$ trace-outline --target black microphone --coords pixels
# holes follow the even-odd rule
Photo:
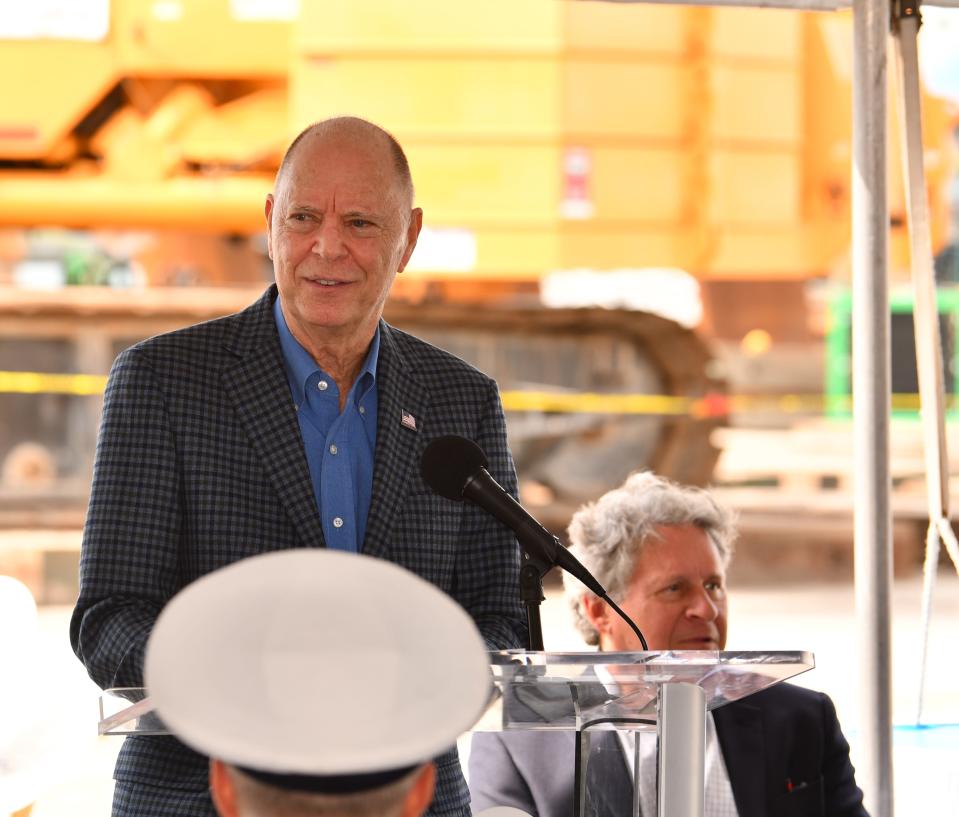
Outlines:
[[[421,474],[426,482],[437,494],[456,501],[468,500],[482,508],[512,530],[530,557],[549,566],[557,565],[568,572],[601,598],[607,598],[606,590],[571,553],[512,497],[492,476],[487,469],[488,461],[482,449],[469,439],[454,435],[437,437],[426,446],[421,461]]]

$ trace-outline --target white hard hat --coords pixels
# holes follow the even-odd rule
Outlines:
[[[453,746],[458,736],[475,724],[490,698],[491,680],[484,643],[470,616],[445,593],[403,568],[380,559],[323,549],[302,549],[273,552],[246,559],[207,575],[186,587],[162,610],[148,643],[145,665],[146,688],[165,726],[192,749],[219,759],[280,787],[329,792],[355,791],[383,785]]]

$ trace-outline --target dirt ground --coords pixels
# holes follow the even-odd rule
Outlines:
[[[97,691],[70,650],[67,635],[70,607],[41,607],[35,681],[23,704],[37,713],[36,739],[19,757],[35,757],[37,764],[35,817],[101,817],[108,815],[112,789],[111,770],[122,739],[96,736]],[[858,691],[863,684],[857,663],[857,633],[851,583],[733,587],[730,596],[730,650],[808,650],[815,654],[817,668],[796,679],[797,683],[828,692],[835,700],[844,729],[852,744],[854,764],[861,721]],[[894,741],[896,814],[901,815],[926,814],[959,815],[959,781],[953,771],[959,766],[959,729],[897,730]],[[942,567],[939,572],[930,638],[924,716],[926,724],[959,724],[959,685],[955,680],[959,666],[955,656],[959,623],[959,579],[951,568]],[[896,581],[893,594],[894,722],[907,727],[915,723],[918,682],[921,580],[915,577]],[[568,623],[565,604],[552,586],[542,610],[547,650],[580,650],[583,645]]]

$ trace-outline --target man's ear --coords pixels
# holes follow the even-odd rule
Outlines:
[[[415,248],[422,226],[423,213],[422,208],[414,208],[411,212],[409,224],[406,233],[406,239],[407,245],[397,271],[398,273],[402,273],[406,267]]]
[[[582,598],[582,605],[583,611],[586,617],[592,625],[601,636],[608,633],[611,609],[604,600],[591,593],[585,593]]]
[[[273,259],[272,244],[272,217],[275,206],[274,194],[268,194],[265,201],[265,216],[267,228],[266,230],[268,249],[268,255],[271,260]]]
[[[214,805],[220,817],[234,817],[238,814],[236,800],[236,791],[230,771],[222,761],[211,758],[209,775],[211,794]]]
[[[421,768],[413,785],[405,797],[401,817],[420,817],[426,810],[432,801],[434,793],[436,773],[435,763],[430,762]]]

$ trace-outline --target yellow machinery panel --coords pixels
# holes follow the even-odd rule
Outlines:
[[[441,53],[450,54],[483,52],[516,53],[531,52],[556,53],[563,43],[563,3],[552,0],[486,0],[482,2],[450,2],[446,0],[417,0],[413,2],[329,2],[325,0],[301,0],[297,34],[299,51],[317,56],[352,53],[356,55]]]
[[[118,184],[114,179],[77,173],[66,179],[51,179],[42,173],[17,171],[9,174],[0,185],[0,224],[50,224],[51,202],[55,202],[57,226],[83,229],[100,229],[107,225],[112,228],[143,229],[145,225],[158,229],[167,227],[225,234],[259,232],[264,224],[262,202],[273,187],[270,176],[201,177],[158,180],[126,180]]]
[[[691,261],[696,245],[687,232],[677,227],[648,226],[612,227],[606,229],[586,228],[581,224],[566,226],[560,234],[563,268],[574,269],[584,268],[609,270],[623,268],[622,258],[643,258],[645,267],[693,267],[685,261]]]
[[[849,237],[852,94],[852,18],[850,13],[809,14],[803,77],[806,140],[802,145],[804,174],[803,214],[812,242],[818,243],[821,257],[834,259],[848,252]],[[930,201],[930,227],[934,250],[942,247],[949,234],[948,184],[955,167],[955,153],[949,133],[956,125],[954,112],[950,115],[946,101],[923,94],[922,103],[922,121],[925,146],[924,162]],[[890,83],[887,160],[889,205],[892,228],[890,235],[890,273],[893,278],[908,279],[910,259],[901,166],[898,112],[893,68],[890,62]],[[846,228],[838,231],[837,222]]]
[[[69,135],[72,129],[97,103],[116,81],[115,60],[107,47],[99,43],[42,41],[10,41],[0,44],[0,142],[0,158],[14,160],[73,158]],[[54,66],[65,66],[66,70],[54,70]]]
[[[798,158],[790,154],[716,150],[711,155],[712,194],[710,198],[709,219],[712,224],[734,227],[750,224],[790,226],[798,231],[800,211],[800,179]]]
[[[769,68],[745,67],[738,65],[719,65],[711,73],[712,116],[710,126],[710,137],[725,144],[737,140],[745,146],[768,147],[775,145],[797,148],[803,139],[802,120],[802,90],[799,63],[783,68],[778,66]]]
[[[23,41],[0,44],[0,73],[31,80],[0,85],[0,161],[8,161],[0,186],[0,225],[144,226],[245,233],[262,229],[262,200],[288,138],[307,123],[338,113],[365,116],[393,130],[409,152],[427,224],[446,231],[419,266],[430,275],[514,277],[522,286],[557,268],[679,266],[702,278],[822,276],[841,263],[850,241],[850,14],[550,0],[446,0],[271,3],[234,0],[112,0],[109,36],[99,42]],[[941,149],[928,155],[935,247],[946,236],[947,122],[941,104],[926,98],[927,141]],[[891,214],[903,213],[893,127]],[[892,241],[895,265],[903,265],[903,229],[894,229]],[[444,271],[442,246],[455,248]]]
[[[673,6],[649,4],[622,4],[603,2],[565,2],[559,4],[563,18],[562,29],[565,48],[572,54],[582,51],[616,54],[627,53],[649,57],[682,56],[686,51],[688,9]]]
[[[427,142],[423,140],[409,140],[407,151],[416,184],[417,200],[428,212],[428,222],[467,227],[492,223],[535,228],[554,224],[557,216],[560,151],[558,146],[512,144],[476,145]]]
[[[284,79],[288,68],[292,25],[288,15],[258,16],[251,19],[239,12],[243,5],[226,0],[126,0],[112,3],[112,41],[118,63],[125,73],[140,76],[189,77],[205,76],[225,79],[278,77]]]
[[[604,221],[655,224],[665,227],[679,223],[682,219],[685,198],[684,169],[686,155],[677,147],[638,147],[600,146],[591,150],[592,178],[591,192],[595,208],[593,217],[597,222]]]
[[[849,156],[822,155],[835,134],[849,144],[850,120],[832,121],[831,104],[849,91],[844,79],[830,64],[810,72],[820,16],[766,9],[719,9],[602,3],[522,3],[509,7],[431,2],[410,9],[389,8],[380,16],[344,3],[331,13],[319,3],[307,2],[298,29],[291,107],[296,125],[330,114],[352,112],[386,124],[409,148],[428,222],[469,232],[476,244],[475,267],[462,275],[500,275],[512,265],[518,281],[555,269],[589,266],[599,269],[660,265],[683,266],[700,277],[811,276],[826,274],[848,246],[848,233],[834,229],[837,218],[848,224]],[[493,241],[489,229],[511,224],[513,240]],[[817,104],[819,87],[837,88],[825,106]],[[541,263],[533,263],[521,245],[543,252]],[[533,231],[537,240],[523,243],[520,234]]]
[[[484,142],[491,140],[504,145],[534,137],[547,140],[556,132],[560,109],[559,66],[557,60],[533,59],[517,55],[508,59],[480,58],[469,55],[462,58],[409,56],[401,58],[378,54],[354,59],[345,57],[327,60],[304,59],[294,72],[297,93],[314,102],[298,104],[299,121],[306,124],[324,116],[359,112],[373,121],[389,123],[390,128],[405,138],[430,141],[450,139]],[[389,77],[389,92],[384,92],[384,78]]]
[[[811,247],[803,241],[803,234],[795,229],[783,228],[729,227],[716,234],[716,244],[711,248],[710,267],[712,275],[718,278],[741,278],[770,279],[770,261],[775,263],[776,279],[807,278],[813,262]]]
[[[708,9],[710,34],[708,50],[711,55],[740,62],[766,60],[776,63],[786,61],[796,63],[802,59],[802,42],[804,26],[811,12],[776,9],[746,8]]]
[[[458,279],[500,279],[505,281],[538,280],[546,271],[560,268],[562,255],[559,248],[555,229],[522,227],[513,230],[509,226],[480,227],[475,231],[477,242],[477,261],[473,271],[469,274],[450,272],[439,267],[434,268],[443,277]]]
[[[685,132],[688,113],[684,96],[678,92],[688,80],[688,70],[679,60],[590,60],[574,57],[564,63],[562,77],[562,119],[554,124],[554,128],[568,139],[598,138],[637,141],[650,140],[678,142]]]

